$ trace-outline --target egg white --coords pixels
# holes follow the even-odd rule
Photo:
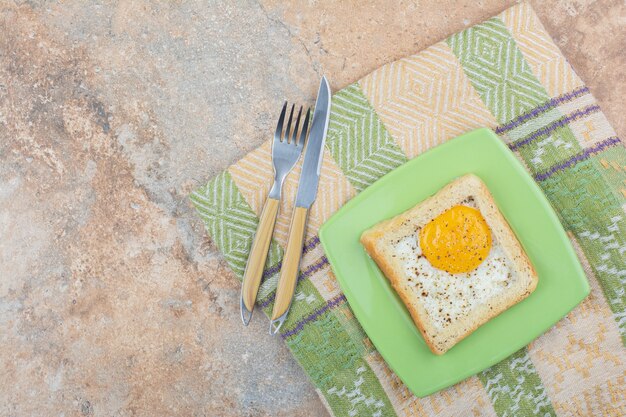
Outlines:
[[[496,240],[492,238],[492,246],[486,259],[475,269],[467,273],[452,274],[446,271],[435,268],[430,263],[423,255],[419,243],[419,231],[398,240],[394,246],[396,260],[401,264],[409,280],[409,284],[415,289],[434,325],[440,329],[444,328],[449,324],[466,315],[476,307],[483,304],[505,290],[511,283],[511,269],[503,250]]]

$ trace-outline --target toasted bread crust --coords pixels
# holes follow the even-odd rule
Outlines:
[[[412,301],[412,296],[399,285],[399,278],[391,264],[385,260],[384,254],[377,250],[376,237],[369,235],[365,236],[365,232],[361,237],[361,242],[365,248],[367,253],[373,258],[394,289],[401,299],[408,310],[417,328],[420,332],[429,348],[434,353],[440,355],[446,352],[440,350],[433,342],[431,337],[425,331],[426,326],[422,321],[417,310],[413,305]]]
[[[538,282],[537,274],[506,220],[497,207],[485,184],[475,175],[469,174],[459,178],[447,185],[434,195],[398,216],[382,222],[365,231],[360,239],[366,251],[378,265],[408,309],[415,324],[433,353],[440,355],[470,334],[483,324],[525,298],[534,291]],[[494,236],[500,243],[515,272],[520,278],[520,285],[503,295],[492,304],[478,307],[470,318],[462,319],[442,330],[436,329],[424,320],[426,311],[413,292],[403,284],[404,273],[387,253],[388,247],[387,240],[406,231],[408,227],[421,226],[444,211],[459,203],[471,196],[486,220]]]

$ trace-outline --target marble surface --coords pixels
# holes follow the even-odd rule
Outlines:
[[[282,99],[311,103],[321,74],[327,74],[335,91],[386,62],[420,50],[450,34],[502,11],[513,2],[500,0],[339,2],[258,0],[166,2],[100,1],[96,2],[0,1],[0,376],[0,416],[145,416],[168,415],[221,416],[321,416],[327,413],[306,377],[279,339],[267,335],[267,319],[257,314],[249,328],[241,327],[238,308],[239,285],[204,232],[187,199],[188,192],[263,142],[273,129]],[[626,12],[623,0],[532,1],[539,16],[582,79],[586,81],[622,138],[626,129],[624,115],[626,91]]]

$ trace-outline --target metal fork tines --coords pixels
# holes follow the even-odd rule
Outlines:
[[[282,186],[286,177],[296,164],[303,150],[309,127],[310,110],[307,110],[301,129],[300,124],[303,108],[300,107],[294,124],[293,120],[295,105],[292,105],[286,127],[283,131],[283,127],[287,109],[287,102],[284,102],[272,143],[272,161],[274,173],[274,181],[260,216],[256,233],[252,244],[243,279],[240,307],[242,320],[245,325],[249,324],[261,281],[262,275],[274,228],[281,195]]]
[[[292,105],[286,129],[283,136],[283,125],[287,107],[287,102],[285,102],[282,109],[275,133],[272,148],[272,160],[275,177],[272,187],[269,194],[269,198],[280,199],[282,185],[286,176],[293,168],[301,155],[307,133],[310,110],[307,111],[299,139],[297,135],[299,128],[302,111],[302,107],[299,109],[294,128],[291,129],[295,106],[296,105]]]

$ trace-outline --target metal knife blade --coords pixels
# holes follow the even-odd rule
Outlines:
[[[331,104],[331,93],[327,78],[323,76],[319,88],[312,122],[307,143],[296,199],[296,206],[301,207],[310,208],[316,197],[323,156],[324,146],[328,127]]]

